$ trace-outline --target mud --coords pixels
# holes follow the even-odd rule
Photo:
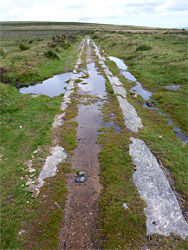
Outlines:
[[[87,39],[87,70],[89,75],[88,79],[83,80],[89,84],[86,85],[78,84],[78,89],[77,93],[80,104],[78,104],[78,116],[74,120],[78,122],[77,134],[76,137],[78,144],[73,155],[70,160],[72,169],[77,169],[78,172],[83,171],[87,177],[87,181],[80,183],[75,182],[77,175],[72,173],[67,174],[66,184],[68,189],[68,196],[61,228],[59,234],[59,244],[58,249],[96,249],[94,239],[96,234],[98,234],[97,223],[97,202],[102,189],[99,178],[100,171],[100,167],[98,159],[98,155],[100,151],[100,147],[97,143],[98,129],[104,125],[100,114],[100,110],[105,100],[106,93],[105,90],[105,78],[98,73],[97,74],[97,69],[94,63],[91,59],[91,52],[90,41]],[[87,96],[91,95],[92,102],[89,102],[90,98]],[[94,102],[93,97],[97,97]]]
[[[76,148],[75,153],[71,160],[73,170],[74,169],[78,169],[87,173],[87,182],[84,184],[76,184],[74,180],[75,174],[67,174],[67,180],[68,194],[64,220],[63,222],[64,226],[60,231],[59,236],[59,249],[95,249],[93,241],[94,236],[97,232],[97,226],[96,222],[97,216],[97,203],[102,187],[100,184],[99,179],[100,168],[98,158],[98,153],[100,152],[100,148],[97,143],[98,131],[97,133],[98,128],[102,126],[102,122],[99,116],[99,108],[97,104],[93,104],[88,106],[84,105],[79,105],[79,113],[75,120],[79,123],[77,134],[78,147]]]

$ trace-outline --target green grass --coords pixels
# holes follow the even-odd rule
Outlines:
[[[188,153],[187,146],[182,142],[177,137],[172,129],[172,126],[167,126],[168,122],[166,118],[160,115],[157,110],[146,109],[142,107],[145,102],[139,94],[136,99],[132,96],[128,90],[135,85],[135,83],[131,83],[126,80],[123,76],[119,76],[120,79],[124,86],[127,91],[128,100],[136,109],[138,113],[142,120],[144,127],[140,131],[137,136],[141,139],[143,139],[152,151],[157,158],[162,161],[165,166],[170,170],[175,181],[177,190],[183,195],[186,200],[187,196],[187,163],[188,165],[187,159]],[[173,99],[172,103],[176,103],[173,108],[174,112],[173,118],[179,119],[185,122],[182,124],[186,124],[187,116],[185,115],[182,119],[180,109],[183,111],[183,107],[185,107],[187,100],[183,98],[185,97],[182,89],[178,93],[166,90],[163,90],[163,95],[160,91],[160,93],[153,94],[159,98],[168,98],[168,104],[171,103],[171,99]],[[114,67],[117,69],[116,65],[107,62],[110,70]],[[168,112],[168,106],[162,109]],[[184,105],[180,106],[180,102],[184,102]],[[113,91],[106,89],[111,93]],[[107,80],[107,87],[109,84]],[[185,114],[186,114],[186,110],[184,110]],[[162,138],[158,137],[162,135]]]
[[[31,159],[34,150],[41,146],[42,150],[33,161],[38,174],[38,172],[43,163],[43,160],[49,151],[49,147],[52,143],[52,140],[50,131],[54,117],[58,110],[61,101],[61,97],[51,98],[44,96],[33,98],[19,94],[14,87],[0,84],[1,102],[2,100],[0,109],[1,113],[1,137],[0,139],[1,145],[1,187],[1,243],[2,249],[16,249],[20,247],[20,243],[17,237],[19,232],[24,226],[24,221],[27,221],[32,215],[32,213],[28,213],[28,205],[33,202],[33,199],[28,191],[24,190],[26,181],[26,175],[30,174],[27,169],[27,162]],[[27,203],[28,200],[31,203]]]
[[[124,60],[129,67],[129,71],[141,82],[143,86],[153,92],[153,97],[157,102],[159,107],[169,113],[172,117],[175,123],[186,133],[188,132],[187,127],[187,83],[188,79],[187,74],[187,54],[186,50],[187,42],[187,31],[181,32],[180,31],[175,33],[154,32],[146,33],[136,33],[126,32],[123,34],[97,33],[98,41],[109,55],[115,56]],[[167,85],[177,85],[181,84],[181,89],[175,92],[164,89],[163,87]],[[149,50],[140,50],[146,43],[148,48],[153,48]],[[116,68],[111,67],[112,71],[116,74]],[[114,63],[108,63],[109,65]]]
[[[5,56],[1,58],[1,67],[7,69],[7,73],[3,75],[3,80],[10,81],[11,85],[7,85],[0,83],[0,117],[1,135],[0,139],[1,183],[1,249],[28,249],[33,248],[42,249],[57,249],[58,239],[58,233],[63,213],[63,208],[66,200],[66,191],[64,171],[64,167],[59,166],[59,170],[58,175],[46,182],[39,195],[38,199],[34,199],[29,191],[25,190],[28,175],[33,179],[38,176],[41,169],[53,143],[54,135],[58,136],[59,131],[57,130],[52,133],[51,129],[55,114],[59,113],[60,104],[62,101],[62,96],[52,98],[45,96],[39,96],[31,99],[30,95],[21,95],[14,86],[22,86],[34,83],[43,80],[56,74],[72,70],[77,58],[77,52],[79,41],[71,40],[71,46],[66,50],[57,45],[54,49],[61,58],[58,60],[49,59],[44,56],[44,52],[50,50],[49,43],[52,39],[47,36],[37,37],[37,31],[31,41],[24,31],[23,36],[21,39],[16,36],[10,37],[1,41],[1,46],[6,52]],[[70,149],[76,146],[76,142],[71,132],[76,132],[71,128],[70,135],[66,134],[65,143]],[[24,44],[29,44],[30,50],[20,51],[19,46],[20,42],[23,37]],[[28,161],[31,159],[36,172],[32,173],[28,173]],[[67,111],[67,117],[73,117],[70,107]],[[32,153],[39,147],[41,150],[36,154]],[[19,235],[20,230],[25,230],[28,232]],[[62,209],[59,209],[55,202],[59,205]],[[48,212],[45,208],[48,207]]]
[[[45,183],[44,187],[41,188],[40,196],[35,200],[33,202],[30,206],[28,211],[34,215],[28,220],[26,230],[28,232],[21,235],[20,239],[22,243],[22,249],[57,249],[58,243],[58,234],[62,219],[63,215],[63,210],[65,205],[66,199],[67,189],[65,183],[65,175],[64,168],[66,168],[67,163],[62,163],[58,168],[58,174]]]
[[[104,121],[113,121],[115,125],[119,125],[122,129],[119,133],[115,133],[114,128],[103,127],[99,129],[100,135],[97,141],[102,145],[102,149],[99,155],[101,170],[100,180],[104,187],[99,204],[99,215],[98,224],[101,234],[96,236],[96,239],[101,239],[103,249],[143,249],[147,248],[152,249],[186,249],[187,245],[187,241],[173,235],[167,237],[159,235],[146,236],[146,226],[145,228],[146,219],[144,213],[145,202],[140,198],[133,181],[134,166],[129,153],[130,136],[135,136],[125,129],[122,115],[115,95],[112,94],[108,81],[105,82],[109,93],[108,98],[109,102],[105,103],[102,111]],[[143,109],[138,103],[142,101],[141,97],[135,100],[131,95],[128,95],[129,100],[136,108],[139,115],[142,119],[144,126],[137,135],[137,137],[144,140],[158,160],[161,160],[164,165],[170,169],[175,181],[177,190],[182,194],[185,199],[186,195],[187,175],[186,172],[187,160],[186,156],[188,152],[186,146],[178,140],[169,127],[164,130],[166,122],[156,111]],[[122,208],[125,201],[129,209]]]
[[[55,48],[51,48],[51,44],[52,38],[46,38],[41,40],[43,41],[38,41],[38,39],[34,38],[32,44],[29,43],[30,39],[26,36],[26,42],[23,43],[27,46],[30,45],[30,49],[28,50],[21,51],[18,45],[19,42],[13,38],[9,40],[5,40],[1,45],[2,49],[6,50],[6,56],[1,56],[1,62],[0,67],[4,68],[7,72],[2,76],[2,82],[5,82],[17,87],[27,86],[51,77],[55,74],[62,73],[68,71],[72,71],[77,59],[77,49],[81,39],[75,40],[70,40],[70,46],[66,49],[62,48],[60,43],[55,43]]]
[[[66,161],[59,164],[58,167],[58,171],[57,175],[52,178],[46,179],[46,183],[41,189],[39,197],[33,203],[29,208],[30,213],[34,216],[27,221],[26,227],[28,232],[24,234],[21,238],[22,242],[22,249],[49,249],[49,250],[58,248],[58,240],[59,230],[62,225],[63,221],[62,220],[66,201],[67,189],[65,181],[67,180],[65,174],[68,173],[78,171],[70,168],[69,156]],[[54,136],[58,137],[59,143],[60,146],[64,147],[67,154],[72,154],[77,145],[77,142],[75,137],[76,133],[77,122],[70,120],[77,115],[77,111],[76,102],[73,98],[72,102],[66,110],[66,114],[64,118],[65,122],[58,130],[53,131]]]

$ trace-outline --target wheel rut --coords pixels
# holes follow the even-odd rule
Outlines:
[[[87,181],[84,183],[76,183],[75,180],[76,173],[71,173],[67,174],[66,183],[68,190],[68,195],[62,225],[59,234],[59,249],[96,249],[94,239],[98,233],[97,224],[97,204],[102,188],[99,177],[100,171],[100,167],[98,157],[100,150],[100,146],[97,144],[98,130],[103,124],[100,112],[101,107],[106,100],[105,83],[105,78],[97,72],[97,68],[91,57],[91,47],[89,41],[87,41],[87,70],[89,77],[83,81],[86,81],[87,85],[78,84],[77,94],[79,103],[78,106],[78,115],[73,119],[78,123],[76,139],[77,139],[77,147],[73,155],[70,160],[72,169],[77,169],[86,173],[87,177]],[[96,82],[99,83],[99,92],[97,89]]]

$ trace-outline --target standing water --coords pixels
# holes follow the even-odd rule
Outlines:
[[[125,76],[125,78],[131,81],[136,82],[136,85],[129,90],[137,94],[141,95],[144,100],[148,100],[151,98],[152,94],[152,92],[148,91],[143,88],[141,83],[137,81],[137,80],[131,73],[127,71],[127,66],[124,62],[124,61],[120,59],[115,57],[109,56],[108,58],[116,63],[117,67],[121,70],[121,74]],[[175,125],[170,117],[166,117],[168,116],[164,113],[161,113],[159,109],[155,107],[148,107],[145,103],[142,107],[154,109],[158,111],[159,113],[159,114],[163,115],[167,118],[168,122],[168,126],[171,125],[175,126],[172,129],[180,140],[181,141],[187,144],[188,144],[188,139],[185,134],[181,131],[181,129],[176,126]]]
[[[66,81],[70,79],[72,77],[73,73],[71,72],[66,72],[68,73],[64,73],[57,75],[53,76],[53,77],[43,81],[43,82],[38,84],[27,86],[29,87],[24,87],[19,89],[19,92],[23,94],[42,94],[51,97],[59,96],[61,94],[65,93],[65,89],[67,86],[67,85]]]
[[[100,170],[98,155],[100,151],[100,147],[97,143],[98,133],[98,129],[103,126],[103,124],[100,110],[106,100],[105,82],[105,78],[97,72],[97,68],[91,57],[91,46],[88,38],[87,43],[87,66],[88,78],[79,78],[84,81],[78,84],[77,94],[78,96],[78,114],[74,119],[78,124],[76,137],[77,139],[77,147],[74,152],[74,154],[70,160],[72,169],[78,169],[87,176],[85,183],[75,183],[77,180],[74,173],[67,174],[67,179],[68,195],[65,210],[62,228],[60,229],[59,236],[59,249],[95,249],[92,237],[98,233],[97,224],[97,213],[95,204],[99,198],[102,188],[99,178]]]
[[[118,58],[110,56],[109,58],[108,56],[108,58],[116,63],[117,67],[121,70],[121,74],[127,79],[130,81],[135,82],[136,82],[136,85],[129,90],[132,91],[136,93],[137,94],[141,95],[144,100],[148,100],[152,96],[152,92],[148,91],[143,88],[141,83],[137,81],[137,79],[129,72],[127,70],[128,67],[127,66],[124,62],[124,61]]]

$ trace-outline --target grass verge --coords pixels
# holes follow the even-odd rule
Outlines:
[[[164,32],[152,32],[147,33],[140,32],[136,33],[124,32],[124,34],[101,33],[97,32],[98,41],[109,55],[112,55],[124,60],[129,67],[128,69],[143,85],[143,87],[147,88],[153,92],[153,97],[157,102],[160,108],[169,113],[172,117],[175,123],[179,127],[187,134],[187,79],[187,54],[186,50],[187,38],[187,31],[181,31],[174,33]],[[175,92],[165,89],[164,86],[169,86],[172,85],[181,85],[181,88]],[[117,69],[112,68],[112,71]],[[140,48],[146,48],[141,50]]]
[[[1,145],[1,188],[1,245],[2,249],[15,249],[20,248],[20,242],[18,236],[18,234],[23,227],[25,222],[33,215],[28,212],[28,208],[34,201],[29,192],[25,190],[27,177],[28,175],[33,179],[40,169],[52,143],[51,133],[50,131],[54,117],[59,109],[61,97],[50,98],[46,96],[40,96],[36,98],[32,98],[27,95],[20,95],[14,87],[0,84],[1,101],[1,139],[0,137]],[[31,174],[28,170],[28,161],[33,157],[34,158],[33,162],[36,172]],[[40,152],[36,155],[33,152],[39,147],[41,148]]]
[[[101,170],[101,182],[104,187],[99,204],[99,219],[98,224],[101,234],[98,238],[102,238],[103,245],[102,249],[162,249],[187,249],[187,240],[183,240],[179,237],[172,234],[168,237],[158,235],[146,236],[145,218],[144,211],[145,203],[140,198],[133,181],[134,166],[129,153],[130,135],[135,136],[131,133],[126,131],[120,109],[115,95],[113,95],[108,81],[106,81],[109,101],[104,106],[103,111],[105,121],[112,121],[123,129],[117,134],[113,128],[101,128],[98,142],[102,145],[102,149],[99,155]],[[175,180],[177,188],[185,198],[186,190],[186,154],[187,150],[184,144],[179,141],[170,129],[164,130],[166,123],[157,112],[143,109],[139,104],[140,99],[135,99],[129,95],[129,101],[137,108],[138,112],[144,123],[144,127],[137,135],[138,138],[143,139],[150,148],[153,154],[165,164],[172,172]],[[123,206],[125,202],[129,208],[125,209]]]

